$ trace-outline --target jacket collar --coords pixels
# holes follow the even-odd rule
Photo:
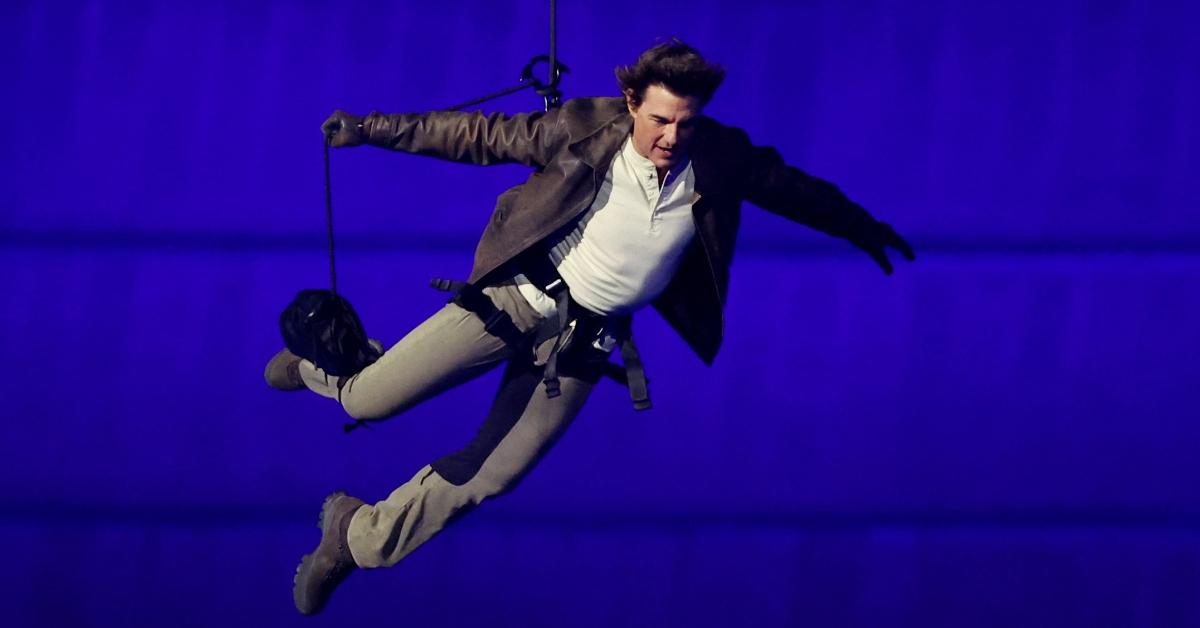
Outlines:
[[[572,135],[578,135],[580,138],[571,142],[568,149],[585,164],[596,170],[605,170],[615,154],[632,130],[633,120],[624,104],[624,100],[619,98],[597,99],[597,104],[583,115]]]
[[[585,99],[586,107],[577,117],[572,115],[571,135],[580,137],[569,144],[568,149],[582,162],[598,172],[604,172],[632,129],[633,121],[622,98]],[[696,179],[694,203],[702,196],[714,193],[720,186],[722,179],[717,171],[720,147],[711,124],[701,124],[690,155]]]

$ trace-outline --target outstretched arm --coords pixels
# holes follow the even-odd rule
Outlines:
[[[844,238],[870,255],[886,274],[891,274],[894,269],[885,249],[890,248],[897,249],[908,262],[916,259],[913,249],[890,225],[876,220],[862,207],[848,198],[832,183],[807,174],[797,168],[787,165],[774,148],[754,146],[750,148],[750,158],[746,160],[747,199],[769,211],[834,236]]]
[[[434,112],[422,114],[371,114],[365,117],[354,116],[339,110],[334,112],[322,125],[322,132],[331,137],[331,146],[340,147],[366,144],[454,161],[483,165],[506,163],[520,163],[533,166],[545,165],[565,135],[559,126],[558,110],[510,115],[497,113],[486,115],[480,112]]]

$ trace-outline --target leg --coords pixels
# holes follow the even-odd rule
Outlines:
[[[357,419],[372,420],[394,416],[446,390],[480,375],[511,355],[512,351],[504,342],[484,330],[483,322],[475,315],[451,303],[422,323],[381,356],[379,360],[356,375],[344,378],[327,375],[313,363],[303,359],[299,364],[299,373],[306,387],[321,395],[339,400],[349,415]],[[529,331],[543,322],[513,286],[497,286],[483,289],[497,306],[507,312],[521,331]]]
[[[595,381],[567,376],[561,378],[561,396],[547,399],[540,381],[540,370],[510,366],[489,417],[473,442],[462,451],[423,468],[408,482],[396,489],[384,501],[358,509],[349,525],[348,544],[356,565],[363,567],[391,566],[443,529],[452,519],[468,512],[484,500],[511,490],[561,436],[582,407]],[[523,398],[524,405],[512,405],[517,398]]]
[[[561,377],[561,396],[548,400],[540,383],[540,368],[510,366],[488,420],[467,451],[466,459],[477,459],[470,477],[459,477],[460,483],[450,482],[430,465],[420,470],[411,480],[393,491],[388,498],[371,506],[338,492],[327,499],[320,516],[322,537],[316,551],[303,557],[294,580],[293,593],[297,609],[305,615],[320,612],[336,588],[356,567],[392,566],[445,527],[456,516],[464,514],[489,497],[511,490],[561,435],[583,405],[595,381]],[[523,399],[524,407],[509,404]]]
[[[338,584],[356,567],[392,566],[445,527],[455,517],[468,512],[485,499],[511,490],[563,433],[581,409],[597,379],[608,354],[597,354],[593,360],[566,360],[579,368],[564,367],[560,378],[561,396],[548,399],[541,381],[541,370],[522,359],[511,360],[487,419],[474,440],[464,450],[425,467],[386,499],[371,506],[344,495],[331,496],[321,514],[322,541],[315,552],[303,558],[292,590],[298,610],[308,615],[320,611]],[[498,339],[501,349],[479,342],[464,341],[457,363],[461,370],[437,366],[438,377],[424,379],[411,375],[358,379],[356,386],[409,385],[410,393],[388,396],[382,391],[369,391],[372,398],[383,394],[387,417],[473,374],[480,356],[486,356],[477,364],[484,369],[509,353]],[[541,340],[558,333],[558,321],[547,321],[536,315],[514,286],[504,286],[489,295],[497,305],[510,314],[519,328]],[[378,365],[380,374],[410,371],[415,367],[401,358],[427,351],[446,351],[448,344],[428,337],[425,324],[387,353],[395,357]],[[472,314],[465,323],[443,311],[426,323],[432,329],[467,327],[471,334],[485,334],[482,323]],[[349,380],[342,388],[343,405],[351,386]],[[323,375],[310,385],[330,385]],[[421,387],[406,384],[409,380],[426,381]],[[442,335],[470,335],[459,331]]]

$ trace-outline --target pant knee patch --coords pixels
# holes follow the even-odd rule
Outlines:
[[[440,476],[453,485],[462,486],[475,477],[485,462],[515,425],[541,382],[541,368],[512,359],[506,368],[501,384],[487,416],[474,438],[462,449],[436,460],[431,466]]]

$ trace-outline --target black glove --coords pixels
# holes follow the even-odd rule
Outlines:
[[[321,126],[323,134],[330,139],[330,146],[335,147],[344,147],[357,146],[366,142],[366,134],[363,124],[363,117],[349,114],[341,110],[336,110]]]
[[[866,228],[851,239],[851,243],[869,254],[888,276],[893,273],[893,266],[886,253],[886,247],[890,247],[899,251],[905,259],[911,262],[915,260],[915,255],[910,245],[888,224],[874,220]]]

